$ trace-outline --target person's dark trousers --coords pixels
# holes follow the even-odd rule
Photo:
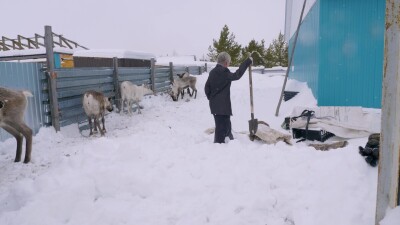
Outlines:
[[[215,128],[214,143],[225,143],[225,137],[229,137],[232,141],[233,140],[233,136],[231,130],[231,126],[230,115],[214,115],[215,125],[216,126]]]

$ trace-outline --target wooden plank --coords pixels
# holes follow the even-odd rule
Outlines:
[[[45,40],[44,40],[46,48],[47,64],[47,68],[49,76],[49,88],[50,100],[51,110],[52,124],[56,131],[60,131],[59,114],[58,106],[57,87],[56,81],[57,77],[56,78],[56,73],[54,73],[55,64],[54,63],[53,41],[52,34],[52,30],[51,26],[45,26]]]
[[[154,79],[155,75],[155,59],[153,58],[151,58],[151,74],[150,78],[151,84],[151,89],[155,92],[156,92]]]
[[[400,204],[399,199],[400,155],[399,151],[400,147],[400,114],[395,112],[400,112],[400,82],[399,84],[400,76],[399,66],[400,56],[400,22],[398,19],[400,16],[400,0],[386,0],[386,25],[385,34],[384,57],[383,86],[382,95],[383,99],[382,106],[382,117],[379,156],[378,183],[375,224],[378,224],[383,219],[388,208],[393,208]]]

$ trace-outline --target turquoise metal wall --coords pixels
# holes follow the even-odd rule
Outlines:
[[[317,99],[320,106],[359,106],[375,108],[381,108],[384,33],[385,13],[385,1],[375,0],[318,0],[306,16],[302,23],[293,61],[294,70],[290,72],[290,77],[302,81],[306,81]]]
[[[385,10],[385,1],[377,0],[321,0],[320,9],[320,25],[320,51],[319,92],[318,104],[322,106],[336,105],[347,106],[359,106],[377,108],[381,108],[381,101],[382,85],[384,42]]]
[[[47,94],[43,93],[44,78],[44,74],[42,71],[42,65],[39,63],[20,63],[4,62],[0,62],[0,86],[8,88],[23,90],[28,90],[33,93],[33,98],[28,98],[28,105],[25,114],[25,120],[28,126],[32,129],[35,134],[38,132],[39,128],[45,125],[45,115],[43,103],[44,99],[47,99]],[[0,141],[13,137],[7,133],[2,129],[0,129]]]

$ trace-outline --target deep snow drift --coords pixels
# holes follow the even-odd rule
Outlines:
[[[349,144],[346,148],[327,151],[318,151],[301,142],[290,146],[281,142],[275,145],[268,145],[258,142],[251,142],[242,131],[248,131],[248,122],[250,115],[248,73],[240,80],[232,83],[231,95],[233,108],[232,122],[235,139],[226,144],[213,144],[213,136],[203,132],[214,125],[203,89],[208,73],[198,76],[198,99],[193,99],[186,95],[184,99],[174,103],[168,95],[147,96],[143,101],[144,108],[141,115],[134,113],[132,117],[111,112],[106,118],[107,136],[86,138],[80,135],[76,124],[65,127],[58,134],[51,128],[42,128],[34,138],[31,164],[13,163],[16,142],[10,139],[0,144],[0,223],[9,225],[104,224],[138,224],[143,225],[198,224],[327,225],[374,225],[377,179],[377,168],[370,167],[358,153],[358,146],[365,146],[366,138],[348,140]],[[294,106],[315,106],[316,102],[306,85],[289,80],[292,85],[302,87],[301,93],[289,101],[282,104],[279,118],[274,115],[284,76],[271,76],[253,73],[255,117],[268,122],[274,128],[284,132],[280,127],[283,120],[291,111]]]

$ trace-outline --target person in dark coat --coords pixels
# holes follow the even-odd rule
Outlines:
[[[229,137],[230,140],[234,140],[233,139],[230,116],[232,116],[232,111],[230,95],[230,89],[232,81],[238,80],[242,77],[246,70],[252,63],[252,58],[250,57],[243,62],[241,64],[237,70],[233,74],[228,68],[231,61],[231,58],[229,54],[225,52],[220,52],[217,58],[217,63],[216,67],[211,70],[208,78],[205,85],[205,93],[209,101],[210,110],[214,117],[215,123],[215,128],[214,143],[225,143],[225,138]]]

